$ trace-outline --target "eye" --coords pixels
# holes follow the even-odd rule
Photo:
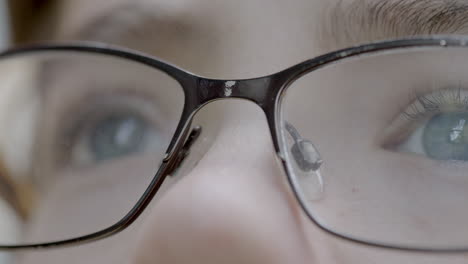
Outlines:
[[[128,155],[142,150],[144,146],[144,142],[148,135],[148,125],[145,120],[137,115],[129,113],[122,113],[109,116],[97,122],[90,132],[87,140],[88,142],[88,149],[94,160],[101,161]]]
[[[140,98],[122,96],[118,96],[113,98],[107,98],[105,103],[92,102],[88,102],[83,106],[78,107],[89,108],[73,114],[70,113],[67,128],[63,128],[65,132],[62,136],[61,152],[67,157],[64,161],[66,166],[86,166],[95,165],[112,160],[116,160],[131,156],[149,152],[164,152],[163,143],[167,136],[163,128],[159,125],[162,121],[160,115],[151,102]]]
[[[393,144],[394,151],[407,152],[419,154],[435,160],[449,160],[468,161],[468,100],[462,96],[462,92],[459,88],[454,91],[450,89],[445,89],[435,93],[420,96],[410,105],[402,116],[406,119],[398,129],[398,133],[403,134],[397,142]]]
[[[468,136],[467,127],[468,113],[450,113],[438,114],[430,119],[424,129],[422,140],[423,142],[424,149],[427,155],[435,159],[448,160],[468,160]]]
[[[425,155],[431,158],[439,160],[459,160],[468,161],[468,115],[467,111],[462,113],[443,113],[435,115],[411,133],[407,140],[400,145],[397,149],[401,151],[411,152]]]

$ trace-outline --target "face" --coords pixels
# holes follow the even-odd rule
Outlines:
[[[441,263],[467,263],[465,254],[427,254],[366,247],[341,240],[326,234],[311,222],[300,207],[287,182],[283,170],[277,163],[270,134],[264,114],[259,107],[247,101],[226,100],[209,103],[197,113],[193,123],[203,126],[203,132],[180,169],[167,179],[151,204],[137,221],[121,233],[100,241],[74,247],[16,253],[6,256],[21,264],[36,263]],[[377,0],[337,0],[255,1],[217,2],[202,0],[185,0],[169,1],[147,0],[136,1],[124,0],[100,1],[85,0],[81,1],[64,1],[57,5],[53,16],[55,40],[94,40],[124,46],[151,54],[196,74],[219,79],[233,79],[264,76],[329,51],[372,41],[422,34],[449,33],[465,34],[464,14],[454,10],[449,16],[435,12],[441,8],[437,2],[404,0],[381,3]],[[49,84],[44,101],[37,102],[34,94],[14,95],[32,106],[23,125],[40,138],[40,145],[22,141],[22,148],[40,149],[41,157],[25,157],[20,165],[8,165],[6,169],[24,168],[27,161],[34,169],[32,175],[59,175],[65,179],[56,181],[53,176],[38,184],[36,192],[46,189],[42,207],[30,225],[32,242],[43,234],[54,234],[65,228],[61,223],[83,223],[87,218],[79,209],[93,204],[94,210],[85,212],[99,214],[106,206],[106,214],[113,215],[131,206],[148,183],[148,179],[129,180],[126,176],[154,172],[154,161],[162,158],[160,139],[171,134],[181,110],[172,108],[183,95],[148,88],[156,81],[169,88],[177,85],[168,79],[128,63],[107,60],[107,70],[101,70],[98,75],[90,69],[94,62],[89,58],[70,62],[50,63],[42,81]],[[394,71],[393,76],[401,76],[397,65],[389,60],[385,66],[370,61],[355,69],[351,75],[323,74],[314,81],[322,84],[321,99],[313,104],[313,113],[322,113],[320,109],[330,109],[324,114],[311,114],[324,131],[343,131],[341,127],[326,121],[348,119],[357,124],[346,126],[350,142],[323,147],[324,154],[339,160],[349,160],[328,169],[332,175],[352,166],[354,144],[378,128],[368,125],[386,122],[392,132],[394,112],[405,93],[384,85],[378,90],[349,93],[346,89],[328,89],[326,84],[344,87],[370,73],[379,76],[374,67],[387,67],[385,72]],[[147,144],[138,148],[139,157],[113,162],[106,146],[100,144],[106,137],[93,134],[91,127],[101,125],[110,129],[123,126],[130,127],[133,134],[144,133]],[[380,113],[364,110],[355,112],[373,113],[366,116],[340,116],[346,110],[347,100],[361,100],[357,93],[380,99],[375,102],[364,102],[360,106],[367,109],[381,109]],[[90,172],[96,166],[113,180],[115,188],[106,189],[103,182],[88,181]],[[302,131],[313,130],[315,141],[326,142],[331,138],[340,138],[342,134],[322,133],[311,126],[300,124],[294,125]],[[66,146],[67,154],[62,151],[56,138],[73,138],[74,145]],[[33,126],[35,108],[45,109],[40,126]],[[108,119],[93,115],[98,107],[103,114],[118,109],[119,114]],[[77,86],[90,87],[84,79],[92,79],[95,90],[72,89]],[[105,222],[83,224],[91,229],[105,227]],[[161,109],[153,109],[153,103],[165,95]],[[400,167],[411,166],[398,158],[391,160]],[[375,164],[368,163],[369,169],[362,176],[373,174]],[[94,145],[81,143],[88,138],[97,138]],[[104,197],[113,197],[113,206],[107,206]],[[133,199],[125,199],[122,193],[135,195]],[[289,94],[298,102],[304,99],[294,94]],[[392,212],[383,212],[381,217],[390,217]],[[332,201],[330,205],[340,208],[340,203]],[[87,228],[73,232],[87,232]],[[410,207],[408,213],[418,209]],[[376,181],[367,184],[382,184]]]

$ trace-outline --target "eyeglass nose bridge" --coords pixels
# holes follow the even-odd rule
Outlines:
[[[191,110],[187,112],[194,112],[210,102],[223,99],[241,99],[251,101],[260,107],[265,114],[270,130],[276,152],[280,151],[279,145],[277,140],[277,124],[276,120],[277,106],[277,100],[281,89],[287,81],[287,77],[291,77],[285,71],[271,75],[252,79],[221,80],[198,77],[194,89],[185,92],[189,98],[196,99],[189,102]]]
[[[267,76],[253,79],[227,80],[218,80],[202,78],[198,79],[196,90],[196,95],[199,106],[200,106],[215,100],[232,98],[235,99],[243,99],[251,101],[255,103],[264,109],[267,107],[274,105],[278,91],[278,86],[273,76]]]
[[[267,118],[272,136],[276,138],[274,115],[273,111],[268,110],[275,108],[275,103],[277,92],[276,86],[272,85],[273,76],[269,76],[251,79],[226,80],[216,79],[212,79],[191,75],[184,73],[181,83],[184,89],[186,101],[180,122],[175,133],[176,137],[171,142],[162,161],[167,162],[172,159],[182,146],[184,141],[191,126],[193,115],[205,105],[211,102],[224,99],[241,99],[250,101],[260,106],[265,113]],[[275,139],[274,139],[275,150],[280,150]]]

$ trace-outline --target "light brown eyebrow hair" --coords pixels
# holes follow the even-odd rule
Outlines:
[[[322,17],[315,19],[318,29],[317,42],[320,52],[326,52],[355,45],[376,41],[410,36],[436,34],[468,34],[468,0],[323,0],[328,2],[323,11],[318,10]],[[83,25],[80,31],[74,33],[71,39],[100,41],[127,46],[135,49],[146,50],[142,43],[150,44],[154,46],[161,41],[168,43],[182,43],[197,39],[197,36],[209,34],[211,26],[197,24],[197,20],[189,20],[184,16],[176,16],[168,15],[163,10],[159,10],[154,6],[150,6],[137,2],[130,2],[116,7],[102,16]]]
[[[138,2],[129,2],[117,6],[98,17],[83,24],[77,32],[73,32],[67,39],[79,40],[102,41],[108,43],[126,46],[137,49],[142,49],[141,45],[143,40],[153,45],[157,44],[160,40],[169,41],[167,40],[182,42],[186,41],[195,35],[193,31],[196,26],[193,22],[163,11],[158,9],[156,5],[151,5]]]
[[[410,36],[437,34],[464,34],[468,33],[468,1],[464,0],[340,0],[329,6],[327,12],[322,12],[327,16],[322,19],[323,23],[320,27],[319,39],[321,48],[328,50],[380,40]]]

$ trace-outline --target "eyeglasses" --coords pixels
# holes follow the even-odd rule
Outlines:
[[[128,227],[145,209],[168,175],[172,175],[184,160],[203,128],[192,121],[196,111],[214,100],[237,98],[248,100],[258,105],[266,115],[276,153],[299,204],[311,221],[327,232],[343,239],[374,246],[423,251],[468,251],[468,212],[465,208],[468,198],[468,38],[459,36],[430,36],[369,44],[333,52],[304,62],[269,76],[238,80],[219,80],[200,77],[149,56],[132,51],[98,44],[39,46],[6,51],[0,55],[0,120],[2,135],[0,139],[0,192],[1,202],[0,218],[15,234],[0,231],[0,249],[48,247],[92,241],[112,235]]]

